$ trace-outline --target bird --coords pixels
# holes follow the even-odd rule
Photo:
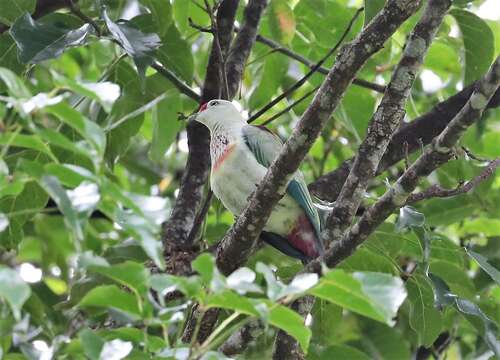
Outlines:
[[[204,125],[210,130],[210,149],[211,163],[210,186],[215,195],[234,216],[238,216],[244,209],[250,196],[264,177],[269,167],[278,155],[283,145],[282,139],[265,127],[249,125],[240,112],[230,100],[214,99],[202,104],[197,112],[192,115],[191,119]],[[286,193],[273,210],[261,234],[261,239],[288,256],[301,260],[304,264],[323,254],[324,250],[320,234],[321,228],[319,215],[314,205],[303,176],[299,169],[294,175],[286,189]]]

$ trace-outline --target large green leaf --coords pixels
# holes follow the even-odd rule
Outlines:
[[[38,63],[45,60],[59,57],[64,51],[70,47],[79,46],[86,43],[88,35],[92,33],[92,28],[90,24],[84,24],[79,28],[70,30],[61,28],[48,24],[40,23],[33,20],[29,14],[24,14],[11,26],[10,33],[18,47],[20,60],[25,63]]]
[[[295,21],[294,13],[288,1],[286,0],[271,0],[269,7],[270,8],[268,17],[269,21],[269,26],[271,33],[275,39],[282,43],[290,43],[294,37],[296,24]]]
[[[250,95],[249,104],[250,109],[257,109],[268,103],[277,92],[287,71],[288,60],[279,54],[275,53],[266,57],[260,73],[259,79],[256,81],[256,85]]]
[[[141,0],[142,3],[148,7],[151,13],[155,27],[157,28],[160,35],[165,34],[170,26],[172,22],[172,6],[170,1],[160,0]]]
[[[83,308],[90,307],[101,307],[111,309],[115,309],[123,312],[135,319],[140,318],[141,316],[141,312],[138,306],[136,297],[130,293],[120,290],[116,285],[109,285],[105,286],[99,286],[89,291],[78,304],[78,306]]]
[[[396,314],[399,307],[407,296],[402,281],[398,278],[383,273],[361,272],[357,272],[351,275],[341,270],[333,270],[320,279],[320,283],[308,292],[314,295],[341,306],[352,311],[390,325],[395,324],[393,319]]]
[[[465,68],[464,81],[464,85],[468,85],[481,77],[488,69],[493,59],[495,46],[493,32],[486,22],[476,15],[469,11],[460,9],[453,9],[449,12],[456,20],[461,32],[464,45]]]
[[[434,295],[432,286],[426,277],[419,275],[414,275],[406,282],[406,287],[408,291],[408,299],[410,303],[410,326],[418,333],[418,343],[427,347],[431,346],[441,331],[442,326],[441,313],[434,307]]]
[[[27,98],[31,97],[31,93],[24,83],[14,72],[7,68],[0,67],[0,78],[3,82],[7,88],[8,93],[12,96],[16,98]]]
[[[25,13],[31,13],[35,10],[36,4],[36,0],[2,0],[0,3],[0,22],[10,26],[13,24],[16,19]]]
[[[78,240],[83,240],[83,228],[76,209],[74,207],[66,191],[56,177],[44,175],[40,180],[40,184],[43,188],[56,203],[63,214],[66,223],[69,229],[73,231]]]
[[[113,37],[132,58],[137,67],[138,73],[141,78],[145,78],[145,72],[147,67],[152,64],[154,55],[160,44],[160,39],[158,35],[153,33],[146,34],[128,24],[127,22],[115,23],[109,17],[106,10],[103,11],[103,16],[109,31]]]
[[[21,316],[21,309],[23,305],[27,300],[31,293],[30,287],[25,283],[17,272],[5,266],[0,266],[0,298],[4,299],[9,305],[16,320],[20,320]]]
[[[490,264],[486,258],[479,254],[470,250],[467,250],[467,254],[474,259],[485,272],[498,284],[500,284],[500,271]]]
[[[364,11],[365,15],[364,24],[366,26],[380,10],[384,7],[385,3],[385,0],[366,0],[364,1],[365,5],[365,9]]]
[[[189,84],[193,81],[194,61],[190,45],[182,36],[173,22],[171,25],[161,37],[162,44],[157,53],[157,59],[166,67],[172,70],[176,73]]]
[[[142,264],[130,261],[125,261],[125,262],[116,264],[111,266],[91,266],[90,270],[101,274],[117,282],[121,285],[124,285],[142,295],[145,294],[149,286],[149,273]]]
[[[150,156],[153,161],[160,161],[164,158],[165,153],[176,137],[177,134],[183,126],[182,122],[178,120],[178,112],[180,112],[182,108],[181,100],[178,92],[172,89],[167,92],[167,96],[152,109],[153,135],[150,151]]]
[[[102,157],[106,144],[106,138],[103,130],[95,123],[86,118],[78,111],[71,107],[66,103],[59,103],[59,104],[46,108],[46,111],[56,116],[60,120],[75,130],[93,146],[99,156]]]
[[[297,313],[285,306],[268,303],[269,310],[268,319],[269,323],[283,330],[298,341],[303,351],[306,352],[308,348],[311,337],[311,330],[305,326],[303,318]]]

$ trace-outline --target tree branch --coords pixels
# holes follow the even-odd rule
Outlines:
[[[284,194],[288,183],[324,126],[357,72],[369,57],[379,50],[387,39],[418,7],[420,1],[410,0],[389,0],[383,9],[355,39],[340,50],[335,63],[312,102],[298,123],[291,136],[286,142],[278,157],[273,163],[258,188],[252,195],[249,203],[233,226],[220,243],[217,250],[217,264],[220,271],[225,274],[229,274],[246,261],[255,245],[256,241],[274,206]]]
[[[268,1],[261,0],[251,0],[245,9],[245,14],[246,18],[244,26],[246,29],[243,35],[235,39],[233,44],[230,49],[230,37],[233,31],[234,14],[230,27],[227,23],[220,22],[219,17],[224,5],[223,2],[217,14],[217,32],[213,35],[218,35],[220,49],[216,49],[212,48],[213,59],[221,59],[226,62],[228,97],[230,100],[234,96],[241,80],[241,76],[243,69],[255,40],[252,40],[252,33],[256,34],[262,13]],[[202,325],[196,339],[201,342],[205,340],[210,333],[218,317],[219,309],[212,309],[204,313],[195,310],[192,315],[184,334],[184,341],[192,337],[194,325],[199,317],[204,316],[201,320]],[[204,217],[209,204],[209,199],[208,199],[194,217],[191,227],[193,233],[197,226]],[[220,87],[221,86],[216,65],[209,62],[207,70],[206,85],[209,78],[217,78]],[[209,100],[207,93],[214,97],[220,96],[220,91],[215,95],[215,89],[206,87],[204,90],[203,101]],[[238,55],[228,59],[234,51],[239,51]],[[210,165],[210,161],[206,159],[206,164]],[[188,235],[188,240],[195,237]],[[234,74],[235,71],[242,71],[238,74]],[[208,148],[205,156],[209,155]],[[214,55],[214,50],[219,52]],[[237,8],[237,0],[234,7]],[[225,35],[221,34],[223,29]],[[247,36],[243,36],[246,32]]]
[[[190,259],[194,254],[192,249],[193,245],[189,235],[204,198],[204,189],[207,182],[210,167],[209,146],[209,133],[204,125],[194,122],[190,122],[187,127],[189,152],[185,170],[182,178],[178,196],[170,217],[164,226],[162,239],[164,244],[165,256],[172,261],[168,271],[181,274],[190,269]],[[238,6],[240,0],[224,0],[218,9],[216,17],[220,50],[224,55],[227,51],[232,38],[234,20]],[[221,85],[219,70],[219,56],[217,47],[213,44],[207,67],[207,72],[200,102],[205,102],[211,99],[220,97]],[[180,261],[175,261],[178,256]],[[193,253],[191,257],[189,253]]]
[[[394,133],[405,116],[405,105],[411,90],[417,72],[423,62],[424,57],[441,23],[451,4],[451,0],[429,0],[419,21],[410,35],[405,45],[403,54],[393,73],[380,104],[370,122],[366,136],[360,146],[349,174],[327,220],[325,231],[323,235],[325,240],[332,241],[339,239],[351,223],[362,200],[365,192],[378,167],[380,161]]]
[[[354,22],[363,10],[363,8],[359,8],[355,13],[344,32],[336,44],[319,61],[312,67],[308,73],[307,73],[290,87],[281,94],[272,100],[264,106],[247,120],[248,123],[252,123],[254,121],[279,102],[286,97],[290,96],[290,95],[304,84],[321,66],[338,48],[342,43],[350,31]]]
[[[190,87],[180,79],[170,70],[157,61],[156,61],[150,66],[153,68],[160,74],[166,78],[182,93],[197,102],[199,102],[201,99],[200,95],[197,93]]]
[[[461,184],[454,189],[446,189],[436,184],[421,192],[411,194],[406,201],[406,206],[422,200],[438,197],[439,198],[443,198],[455,196],[469,192],[482,182],[491,176],[492,176],[496,169],[496,168],[500,166],[500,158],[490,161],[482,172],[478,175],[465,183]]]
[[[404,205],[421,178],[428,175],[437,168],[453,158],[453,147],[466,130],[480,117],[486,108],[489,101],[500,85],[500,57],[498,57],[493,64],[483,79],[479,82],[477,87],[465,105],[460,111],[424,152],[403,174],[396,182],[375,204],[365,211],[360,219],[341,240],[333,243],[324,256],[308,264],[305,271],[321,273],[321,261],[325,262],[330,268],[334,267],[343,260],[352,254],[359,245],[395,210]]]
[[[420,149],[422,144],[429,144],[435,136],[439,134],[455,116],[468,100],[477,84],[477,83],[470,85],[441,103],[439,103],[431,110],[403,127],[395,133],[378,167],[377,174],[379,174],[405,157],[405,142],[408,154]],[[335,170],[319,178],[314,182],[309,185],[309,189],[314,195],[323,200],[333,202],[338,196],[353,163],[353,158],[345,161]],[[500,90],[498,90],[489,102],[487,108],[495,108],[500,106]]]
[[[227,63],[226,67],[227,71],[229,92],[229,97],[232,98],[236,95],[242,78],[245,65],[256,38],[261,16],[267,5],[267,0],[250,0],[244,11],[244,19],[242,27],[238,32],[229,51]]]
[[[404,117],[405,112],[404,108],[418,70],[429,47],[447,11],[451,4],[451,0],[429,0],[419,21],[410,35],[405,45],[405,49],[388,85],[380,104],[370,122],[366,136],[361,145],[350,172],[327,220],[325,229],[322,236],[326,243],[339,239],[352,221],[370,181],[374,176],[380,161],[393,134]],[[275,359],[301,359],[300,350],[297,341],[281,330],[276,340]],[[313,305],[307,306],[309,302],[314,303],[314,301],[307,301],[307,296],[296,300],[292,307],[307,307],[309,312]]]
[[[315,63],[301,55],[294,52],[271,39],[258,34],[256,40],[261,43],[266,45],[274,50],[283,54],[305,65],[310,68],[314,68]],[[365,80],[356,78],[352,81],[355,85],[366,88],[382,93],[385,91],[385,86],[369,82]],[[324,67],[320,67],[317,72],[322,74],[327,75],[330,70]]]

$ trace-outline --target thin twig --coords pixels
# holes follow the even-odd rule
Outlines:
[[[80,10],[79,6],[75,4],[73,0],[66,0],[66,2],[70,10],[74,15],[78,17],[85,22],[86,22],[92,25],[96,32],[97,36],[101,37],[101,30],[100,28],[94,20],[85,14]]]
[[[432,198],[443,198],[455,196],[469,192],[483,181],[492,176],[496,168],[500,166],[500,158],[490,161],[483,171],[478,175],[470,180],[464,183],[460,183],[456,188],[452,189],[446,189],[437,184],[433,185],[424,191],[412,194],[409,196],[406,202],[406,205],[412,204],[419,201]]]
[[[314,62],[297,53],[266,37],[261,35],[258,35],[256,40],[261,43],[276,50],[277,51],[311,68],[314,66]],[[356,77],[353,81],[355,85],[373,90],[380,93],[384,93],[385,89],[385,86],[373,83]],[[329,70],[324,67],[320,67],[317,72],[327,76]],[[235,26],[235,32],[237,29]]]
[[[151,66],[153,68],[160,74],[169,80],[179,91],[192,99],[199,103],[201,96],[197,93],[185,83],[180,79],[170,70],[165,67],[156,60]]]
[[[318,90],[320,86],[318,86],[309,91],[298,99],[284,109],[279,112],[263,122],[259,125],[265,126],[272,122],[274,120],[280,117],[284,114],[289,112],[290,110],[303,101]]]
[[[332,49],[331,48],[325,56],[311,68],[309,72],[307,73],[293,85],[286,90],[281,94],[263,107],[262,109],[258,111],[248,119],[248,123],[252,123],[254,121],[270,109],[280,101],[284,98],[290,95],[306,82],[323,64],[338,48],[342,43],[350,31],[354,22],[362,11],[365,9],[360,7],[356,12],[339,40]]]

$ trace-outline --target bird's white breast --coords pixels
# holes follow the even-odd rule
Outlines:
[[[238,142],[233,142],[227,146],[232,147],[229,153],[217,167],[212,166],[211,179],[211,187],[214,193],[228,210],[235,215],[239,215],[245,207],[250,196],[267,172],[267,168],[258,163],[254,156],[248,149],[246,144]],[[288,234],[303,210],[299,206],[289,195],[285,195],[280,201],[273,212],[264,229],[284,236]]]

